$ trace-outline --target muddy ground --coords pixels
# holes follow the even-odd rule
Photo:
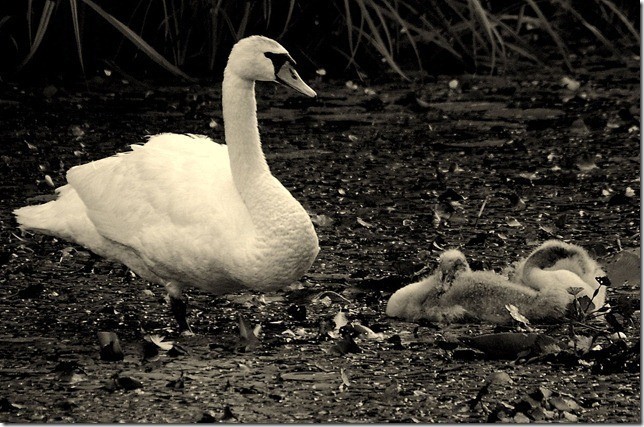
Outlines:
[[[415,83],[387,82],[352,85],[343,80],[312,80],[320,98],[313,101],[268,83],[258,88],[259,117],[264,146],[272,171],[311,213],[320,239],[321,253],[307,275],[286,290],[263,296],[244,293],[215,297],[196,291],[189,292],[190,316],[196,337],[179,336],[165,303],[163,288],[134,277],[121,265],[93,258],[86,250],[52,238],[19,233],[10,212],[13,208],[41,201],[63,182],[68,167],[126,150],[146,135],[168,131],[207,134],[220,141],[223,137],[218,85],[164,86],[125,80],[117,72],[75,87],[29,87],[4,84],[0,102],[1,243],[0,262],[0,420],[8,422],[355,422],[450,422],[498,420],[529,421],[640,422],[639,311],[634,311],[632,324],[620,316],[625,341],[613,345],[607,336],[620,326],[577,327],[575,335],[597,335],[594,357],[566,347],[572,333],[567,325],[532,326],[562,342],[560,356],[492,359],[488,350],[473,350],[458,339],[517,329],[478,324],[442,325],[398,321],[383,315],[387,299],[394,290],[423,276],[443,248],[462,248],[475,268],[502,270],[547,238],[559,238],[582,245],[611,267],[608,301],[622,310],[639,309],[639,271],[625,269],[620,253],[639,253],[640,237],[640,83],[638,59],[622,64],[602,59],[586,64],[566,83],[562,71],[544,69],[514,76],[444,76]],[[125,356],[121,361],[101,361],[97,331],[116,332]],[[239,338],[238,315],[251,325],[262,325],[259,340]],[[354,327],[334,330],[340,311]],[[356,323],[371,328],[372,336],[357,336]],[[154,334],[175,345],[145,344]]]

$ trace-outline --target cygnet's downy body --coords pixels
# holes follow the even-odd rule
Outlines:
[[[592,299],[595,310],[605,305],[606,295],[606,288],[600,285],[596,278],[607,276],[595,260],[591,258],[587,251],[582,247],[557,240],[550,240],[545,242],[532,252],[529,256],[518,263],[515,272],[512,276],[512,280],[525,286],[541,292],[563,290],[570,295],[570,300],[574,299],[572,295],[573,291],[578,290],[577,297],[586,296]]]
[[[410,321],[416,321],[421,319],[438,320],[444,314],[430,314],[439,309],[441,298],[451,286],[456,274],[470,271],[466,258],[459,250],[449,250],[441,254],[438,266],[432,274],[418,282],[406,286],[398,290],[390,297],[386,309],[386,314],[391,317],[398,317]],[[463,313],[462,308],[454,307],[454,311],[448,317],[457,317]],[[449,309],[444,315],[448,315]]]
[[[512,318],[505,306],[510,304],[517,307],[520,313],[532,321],[553,321],[562,318],[571,299],[570,295],[563,289],[554,289],[540,292],[525,286],[511,282],[505,277],[490,271],[474,271],[470,269],[464,254],[457,250],[450,250],[443,253],[439,260],[439,265],[434,273],[425,279],[405,287],[393,294],[388,303],[386,314],[392,317],[399,317],[409,321],[416,321],[422,319],[440,322],[479,321],[501,324],[511,322]]]

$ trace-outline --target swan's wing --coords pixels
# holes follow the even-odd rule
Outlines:
[[[76,191],[87,209],[87,215],[102,236],[131,248],[145,256],[171,260],[180,255],[186,246],[202,244],[205,239],[223,239],[249,225],[248,213],[233,183],[228,159],[227,148],[204,137],[174,134],[164,134],[153,137],[143,146],[134,146],[133,151],[100,160],[70,169],[67,175],[68,182]]]

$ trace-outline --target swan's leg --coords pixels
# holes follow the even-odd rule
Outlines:
[[[180,332],[184,335],[194,335],[189,325],[186,318],[187,312],[187,304],[182,295],[182,290],[180,286],[172,281],[165,284],[168,295],[169,304],[173,315],[177,321]]]

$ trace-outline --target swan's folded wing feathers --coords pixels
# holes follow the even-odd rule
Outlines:
[[[234,187],[230,170],[226,148],[207,139],[181,135],[164,134],[153,138],[145,145],[125,154],[110,157],[70,169],[67,178],[85,204],[88,216],[100,234],[109,239],[156,258],[170,256],[167,252],[180,252],[184,245],[203,237],[204,230],[210,233],[209,239],[222,238],[215,233],[233,233],[244,224],[245,207]]]

